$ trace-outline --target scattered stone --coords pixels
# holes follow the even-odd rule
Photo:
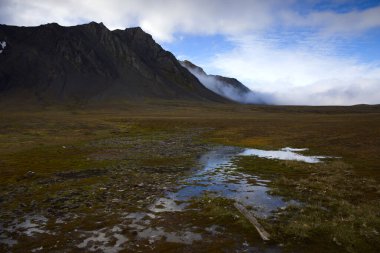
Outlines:
[[[25,175],[27,177],[31,177],[35,175],[36,173],[32,171],[28,171]]]

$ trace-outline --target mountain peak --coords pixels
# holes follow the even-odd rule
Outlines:
[[[57,101],[100,99],[138,99],[142,98],[183,99],[226,102],[225,99],[205,88],[186,68],[182,67],[174,55],[164,49],[156,43],[150,34],[146,33],[139,27],[111,31],[102,23],[91,22],[87,24],[65,27],[52,23],[37,27],[23,27],[0,25],[0,42],[4,41],[3,51],[0,55],[0,96],[5,97],[11,94],[30,94],[29,97],[35,97],[39,100],[46,101],[53,103]]]
[[[106,32],[110,31],[102,22],[98,23],[93,21],[92,22],[85,24],[75,26],[77,27],[98,31],[108,31]]]
[[[57,23],[53,22],[51,23],[49,23],[40,25],[40,27],[59,27],[61,26]]]
[[[94,21],[92,21],[86,24],[82,24],[85,26],[87,25],[88,26],[92,26],[105,28],[109,29],[102,23],[104,22],[100,22],[98,23]]]
[[[200,74],[207,75],[205,71],[200,67],[194,64],[191,61],[187,60],[183,60],[185,61],[180,61],[181,65],[182,65],[188,69],[192,70],[195,71],[193,70],[200,72]]]
[[[129,35],[131,40],[135,39],[139,40],[143,39],[144,40],[148,40],[152,42],[152,43],[156,43],[155,42],[151,34],[145,32],[141,27],[132,27],[130,28],[126,28],[123,32],[128,34]]]
[[[131,27],[124,29],[128,31],[132,31],[146,33],[140,26],[135,26],[137,27]]]

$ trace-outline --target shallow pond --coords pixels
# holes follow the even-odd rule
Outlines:
[[[154,212],[177,211],[183,211],[188,205],[190,200],[206,193],[221,197],[232,199],[252,208],[256,216],[263,218],[271,214],[272,211],[290,204],[298,204],[294,201],[285,202],[280,196],[273,196],[268,193],[270,189],[266,184],[270,181],[262,179],[257,176],[237,171],[237,169],[232,160],[238,156],[255,156],[268,159],[293,160],[309,163],[316,163],[327,157],[321,156],[307,156],[297,153],[308,149],[296,149],[287,147],[280,150],[272,150],[247,149],[235,147],[218,147],[213,150],[203,155],[199,160],[200,168],[197,172],[180,182],[180,186],[173,191],[167,192],[165,197],[158,199],[155,204],[150,207],[150,210]]]

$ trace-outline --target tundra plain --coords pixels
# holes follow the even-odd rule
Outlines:
[[[254,252],[380,252],[380,107],[363,105],[342,107],[263,106],[152,100],[152,101],[85,106],[31,106],[27,108],[3,106],[0,115],[0,229],[0,251],[22,252],[31,251],[67,251],[146,252],[220,252],[221,248],[227,252],[248,250]],[[238,172],[254,175],[265,181],[270,195],[297,203],[275,210],[265,217],[257,218],[271,236],[270,242],[262,242],[254,227],[234,208],[232,200],[211,192],[205,192],[193,199],[182,212],[160,212],[147,214],[150,207],[168,191],[177,187],[181,180],[199,169],[197,163],[202,154],[217,146],[227,146],[276,150],[286,147],[307,148],[306,155],[324,155],[334,157],[319,163],[308,164],[304,162],[272,160],[253,156],[235,157],[231,162]]]

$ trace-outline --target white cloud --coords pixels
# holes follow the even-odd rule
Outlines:
[[[176,32],[191,34],[212,34],[235,35],[263,30],[277,25],[292,26],[318,27],[322,31],[331,33],[335,32],[360,31],[380,26],[380,6],[361,11],[353,11],[342,14],[331,12],[311,12],[306,15],[301,15],[296,11],[297,1],[291,0],[278,1],[274,0],[237,0],[233,1],[225,0],[190,0],[186,1],[168,0],[87,0],[80,1],[72,0],[59,1],[55,0],[2,0],[0,4],[0,23],[19,25],[38,25],[51,22],[57,22],[63,25],[72,25],[92,21],[102,22],[111,29],[133,26],[140,26],[160,41],[173,41],[173,36]]]
[[[309,41],[301,42],[298,46],[286,47],[279,46],[275,41],[268,41],[263,38],[247,36],[230,39],[236,45],[233,50],[219,54],[214,58],[210,60],[206,68],[225,75],[237,77],[245,84],[252,89],[261,92],[272,94],[278,104],[339,104],[380,103],[380,66],[375,64],[362,63],[355,59],[332,54],[328,48],[322,45],[323,50],[308,50],[316,45]]]
[[[307,15],[303,16],[293,12],[289,11],[283,13],[283,18],[287,26],[294,26],[311,27],[318,28],[322,34],[328,35],[332,35],[338,33],[346,33],[353,34],[359,32],[365,31],[373,28],[380,27],[380,6],[368,9],[362,10],[354,10],[350,12],[342,13],[338,13],[330,11],[312,12]]]
[[[274,22],[275,16],[271,15],[275,9],[284,8],[289,0],[286,0],[282,3],[274,0],[262,1],[241,0],[237,1],[215,0],[204,1],[200,0],[183,1],[171,0],[93,0],[79,1],[69,0],[63,1],[41,0],[32,1],[26,0],[10,0],[2,3],[0,11],[0,22],[17,25],[38,25],[50,22],[57,22],[63,25],[71,25],[91,21],[102,22],[111,29],[120,28],[136,25],[140,26],[160,41],[169,41],[173,39],[173,34],[177,32],[193,34],[237,34],[267,27]]]

